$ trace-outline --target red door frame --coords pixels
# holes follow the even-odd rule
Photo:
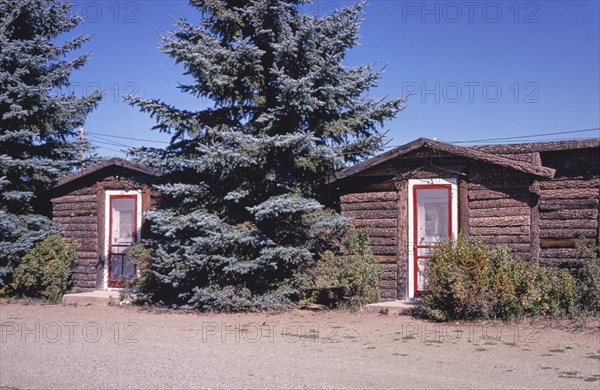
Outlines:
[[[113,213],[113,199],[134,199],[134,230],[133,235],[134,243],[137,242],[138,233],[137,218],[137,199],[138,195],[109,195],[109,222],[108,253],[108,282],[107,280],[108,287],[121,287],[121,280],[115,281],[112,280],[112,244],[112,235]],[[137,267],[134,264],[134,275],[137,271]]]
[[[452,197],[452,184],[419,184],[413,186],[413,262],[414,294],[417,298],[424,291],[420,291],[418,287],[418,260],[421,258],[427,259],[431,256],[419,256],[418,249],[422,248],[425,249],[434,247],[432,245],[424,246],[418,245],[418,218],[417,195],[417,191],[421,189],[447,189],[448,193],[448,237],[452,237],[453,232],[452,229],[453,208]]]

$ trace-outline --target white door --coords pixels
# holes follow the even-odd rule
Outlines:
[[[123,281],[129,280],[136,274],[136,268],[127,254],[130,246],[138,241],[137,206],[137,195],[113,195],[109,197],[109,216],[108,221],[109,225],[108,229],[109,233],[108,242],[108,287],[121,287]]]
[[[425,269],[427,262],[431,257],[431,253],[436,243],[445,238],[455,236],[457,231],[457,192],[455,179],[431,179],[427,180],[409,180],[409,246],[408,250],[409,256],[408,268],[409,272],[409,298],[418,297],[429,288]]]

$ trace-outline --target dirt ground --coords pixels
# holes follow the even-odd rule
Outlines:
[[[577,331],[541,322],[537,324],[468,323],[434,324],[404,316],[367,313],[293,311],[281,314],[243,314],[239,315],[167,313],[150,312],[135,308],[116,307],[4,304],[0,304],[0,388],[37,388],[52,389],[83,388],[336,388],[600,388],[600,333],[595,323]]]

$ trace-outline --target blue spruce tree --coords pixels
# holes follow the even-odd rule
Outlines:
[[[28,249],[56,228],[48,218],[49,206],[48,191],[53,182],[81,164],[80,151],[90,146],[84,142],[74,141],[74,129],[83,124],[85,116],[96,106],[101,97],[100,92],[79,98],[68,90],[71,72],[85,65],[88,55],[82,55],[70,60],[65,58],[70,52],[82,46],[90,37],[79,36],[60,44],[55,42],[61,35],[74,29],[81,19],[72,15],[70,6],[61,0],[0,0],[0,287],[9,282],[13,268]]]
[[[281,307],[287,304],[308,261],[314,259],[346,222],[338,214],[323,207],[326,194],[323,188],[327,177],[345,164],[371,155],[382,147],[383,136],[378,129],[403,108],[404,99],[369,99],[365,94],[380,78],[382,72],[371,66],[347,67],[343,63],[346,52],[358,43],[362,4],[342,9],[324,17],[302,14],[302,1],[259,0],[249,1],[215,0],[189,2],[201,12],[198,26],[183,20],[177,21],[178,30],[163,38],[162,51],[183,65],[193,82],[179,87],[184,92],[214,102],[213,107],[194,111],[176,108],[161,101],[130,96],[129,101],[157,120],[154,129],[169,133],[173,138],[166,149],[142,148],[135,152],[141,161],[164,172],[162,185],[157,186],[164,195],[161,208],[148,214],[152,235],[148,243],[154,251],[153,266],[158,286],[156,298],[174,306],[233,311]]]

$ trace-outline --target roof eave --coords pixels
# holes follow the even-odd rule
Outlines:
[[[342,179],[363,171],[371,167],[412,151],[422,147],[427,139],[425,138],[420,138],[386,152],[341,170],[337,172],[331,177],[327,181],[328,184]]]
[[[134,171],[151,176],[161,176],[157,171],[143,165],[119,158],[113,157],[91,167],[66,176],[57,181],[53,188],[56,189],[93,173],[112,166],[122,167]]]
[[[508,158],[473,149],[469,149],[462,147],[443,143],[431,140],[426,140],[424,146],[429,147],[433,149],[437,148],[446,152],[467,158],[477,160],[494,165],[496,165],[515,170],[541,178],[553,178],[555,174],[555,169],[536,165],[526,162],[515,160]]]
[[[362,162],[350,167],[345,168],[337,172],[327,180],[329,184],[361,172],[394,158],[411,152],[422,147],[427,147],[433,150],[438,150],[459,156],[472,159],[507,168],[512,169],[541,178],[553,178],[555,174],[555,169],[535,165],[530,163],[514,160],[504,157],[495,155],[475,149],[457,146],[425,138],[420,138],[416,140]]]

